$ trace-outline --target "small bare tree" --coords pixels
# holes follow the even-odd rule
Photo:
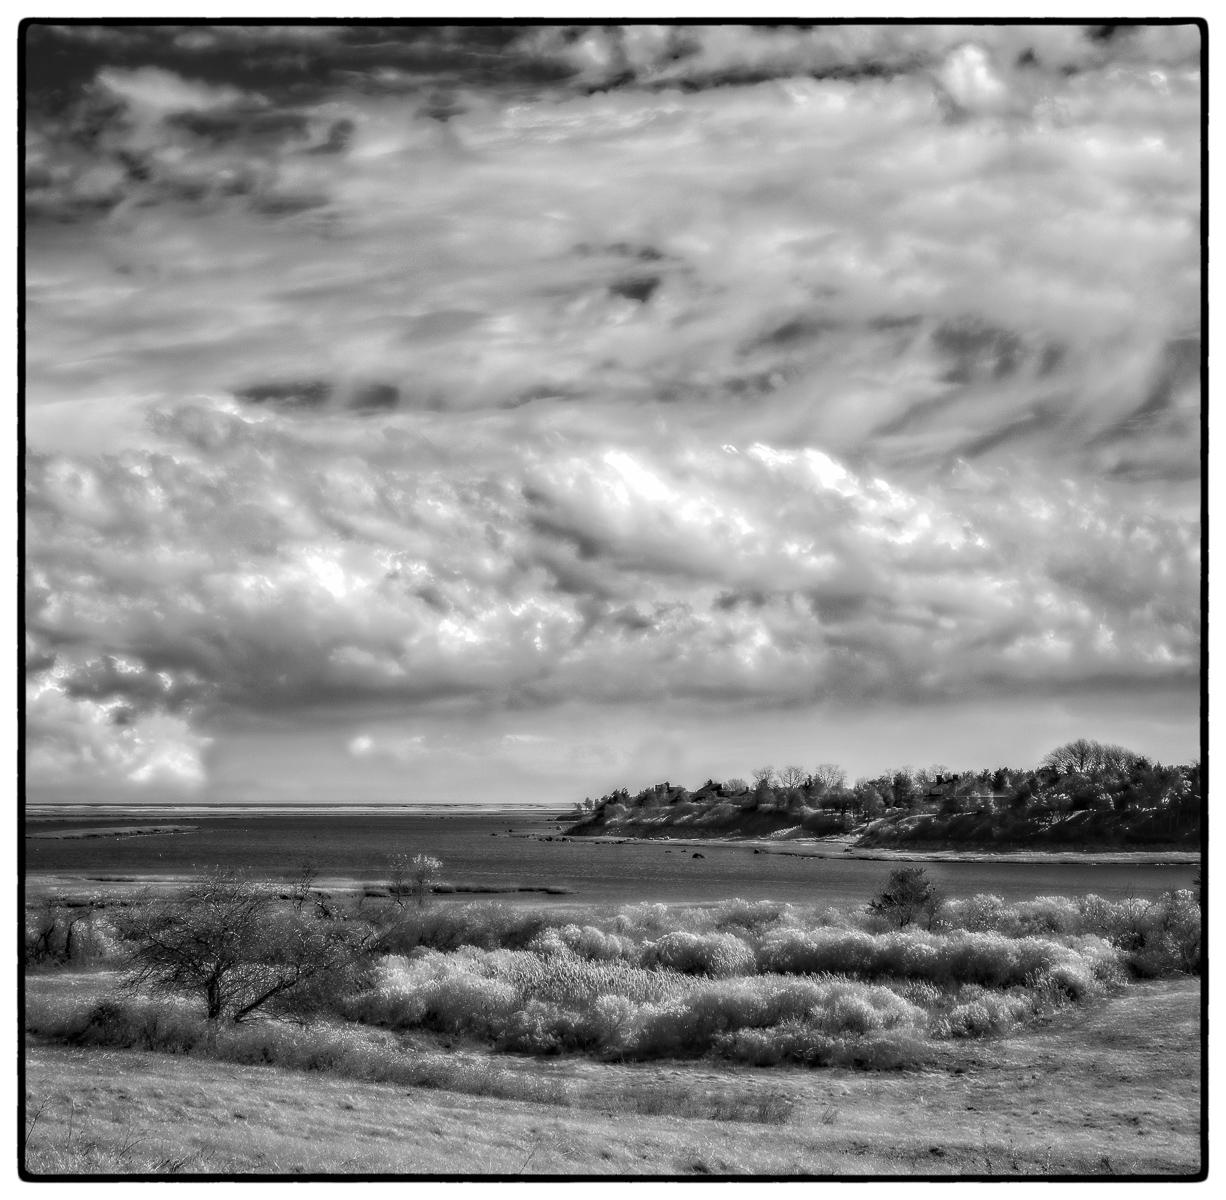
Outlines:
[[[419,907],[425,905],[443,865],[440,860],[430,855],[421,853],[411,855],[402,851],[389,859],[387,868],[389,893],[398,907],[403,907],[407,898],[413,897]]]
[[[296,876],[292,879],[289,890],[289,897],[295,912],[301,912],[310,896],[318,877],[318,871],[313,861],[308,859],[302,863]]]
[[[387,861],[387,874],[389,894],[397,907],[403,907],[406,898],[411,892],[410,880],[412,873],[412,856],[403,852],[392,855]]]
[[[444,864],[438,859],[428,854],[416,854],[411,861],[411,878],[413,894],[419,907],[425,906]]]

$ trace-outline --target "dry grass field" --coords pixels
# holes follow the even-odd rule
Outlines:
[[[35,903],[26,911],[24,1168],[30,1176],[227,1174],[797,1176],[1195,1176],[1201,1171],[1201,908],[1192,891],[1169,892],[1153,902],[1048,896],[1010,903],[995,895],[942,898],[919,869],[896,869],[870,903],[835,909],[739,899],[690,908],[655,903],[559,911],[486,902],[361,904],[216,873],[172,896]]]
[[[922,1070],[769,1069],[677,1062],[626,1065],[565,1058],[503,1060],[513,1070],[547,1075],[565,1088],[566,1106],[339,1079],[324,1073],[222,1063],[146,1052],[30,1044],[27,1053],[26,1168],[33,1176],[81,1172],[313,1174],[317,1173],[763,1175],[1189,1175],[1200,1170],[1200,993],[1198,980],[1184,978],[1137,984],[1089,1009],[1065,1009],[1050,1023],[1002,1039],[954,1044]],[[683,1095],[700,1111],[699,1099],[764,1097],[769,1104],[728,1104],[723,1117],[673,1115]],[[638,1112],[655,1091],[665,1112]]]

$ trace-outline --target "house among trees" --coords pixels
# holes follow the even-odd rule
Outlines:
[[[961,778],[957,773],[947,775],[938,775],[929,785],[923,797],[925,801],[934,802],[940,801],[955,793]]]

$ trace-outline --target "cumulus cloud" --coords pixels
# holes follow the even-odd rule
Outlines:
[[[35,672],[27,696],[27,770],[38,785],[79,784],[86,780],[103,788],[153,784],[168,792],[196,790],[206,777],[205,758],[212,739],[197,732],[186,719],[156,709],[141,711],[124,702],[122,691],[107,693],[101,700],[73,693],[64,684],[63,672],[54,670]]]
[[[462,456],[435,448],[454,434],[455,417],[442,417],[417,438],[366,424],[306,432],[294,418],[252,418],[221,405],[162,412],[155,428],[182,438],[172,449],[73,461],[64,456],[29,463],[31,539],[38,547],[28,609],[31,635],[76,665],[64,682],[73,694],[125,696],[134,703],[294,707],[342,697],[393,697],[418,704],[455,694],[554,701],[570,694],[625,700],[652,693],[856,698],[906,686],[920,693],[973,689],[1009,665],[1048,678],[1196,671],[1198,536],[1194,523],[1149,513],[1118,520],[1114,494],[999,473],[978,478],[973,512],[938,489],[910,490],[854,472],[824,451],[749,447],[609,447],[573,438],[549,448],[464,435]],[[204,428],[208,450],[193,449],[189,437]]]
[[[1194,689],[1199,663],[1199,48],[1194,29],[848,26],[774,30],[643,26],[404,33],[212,27],[147,31],[65,29],[97,59],[64,94],[34,106],[27,150],[27,569],[32,768],[59,779],[95,764],[128,783],[203,780],[213,731],[255,715],[296,719],[315,709],[356,714],[337,745],[353,764],[435,762],[447,741],[361,716],[370,705],[425,715],[545,711],[564,702],[792,706],[1059,695],[1088,686]],[[547,727],[490,734],[489,750],[511,770],[576,771]]]

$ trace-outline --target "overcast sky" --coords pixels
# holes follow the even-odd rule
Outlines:
[[[395,28],[42,27],[28,32],[26,293],[27,779],[30,800],[326,802],[567,801],[668,778],[691,786],[767,764],[841,762],[853,777],[900,765],[1031,766],[1055,744],[1081,735],[1119,742],[1168,762],[1197,757],[1200,650],[1199,32],[1194,28],[934,27]]]

